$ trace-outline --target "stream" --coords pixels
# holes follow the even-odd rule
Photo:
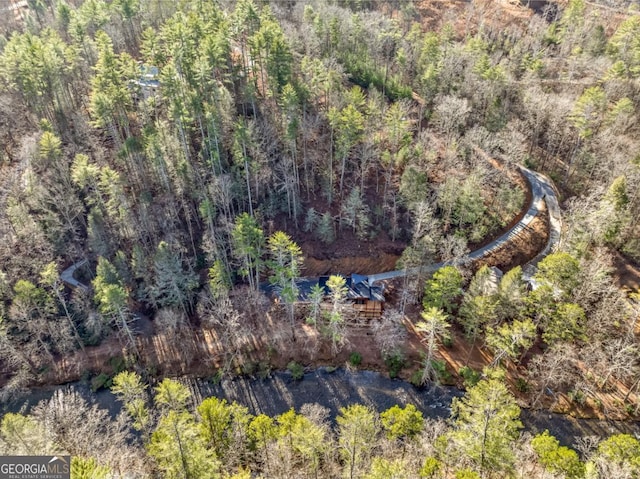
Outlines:
[[[452,398],[463,396],[463,391],[452,387],[417,388],[405,381],[391,379],[376,372],[364,371],[349,371],[342,368],[336,370],[321,368],[305,374],[303,380],[294,380],[289,372],[275,372],[267,379],[237,378],[225,379],[216,384],[202,379],[185,379],[196,403],[209,396],[215,396],[243,404],[254,414],[264,413],[271,416],[280,414],[293,407],[298,411],[305,403],[317,403],[329,409],[331,418],[335,418],[340,407],[356,403],[368,404],[378,411],[383,411],[396,404],[403,406],[409,403],[414,404],[426,417],[445,419],[449,417]],[[640,438],[640,422],[590,419],[579,419],[543,410],[531,410],[523,409],[521,415],[525,430],[535,434],[548,429],[563,445],[574,446],[577,438],[588,436],[599,436],[603,438],[615,433],[628,433]],[[73,388],[89,401],[97,404],[115,416],[120,410],[120,404],[109,391],[103,390],[93,393],[86,383],[77,382],[68,385],[36,389],[25,394],[22,398],[0,404],[0,413],[27,411],[40,401],[49,399],[55,391]]]

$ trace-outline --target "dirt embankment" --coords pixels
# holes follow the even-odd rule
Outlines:
[[[535,219],[518,235],[510,239],[508,243],[485,256],[479,263],[497,267],[504,271],[507,271],[518,265],[523,265],[532,259],[544,248],[547,243],[549,235],[549,220],[548,213],[545,207]]]
[[[368,274],[376,272],[383,272],[395,270],[400,255],[385,253],[378,253],[371,256],[361,256],[337,258],[322,260],[316,258],[310,257],[305,258],[303,271],[306,276],[318,276],[330,274],[338,274],[347,275],[352,273],[359,274]]]

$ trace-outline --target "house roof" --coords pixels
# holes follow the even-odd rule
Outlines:
[[[160,85],[159,78],[158,80],[159,72],[158,67],[154,66],[140,65],[140,76],[134,83],[142,87],[157,89]]]
[[[372,286],[369,285],[367,277],[360,275],[355,274],[346,277],[347,299],[365,299],[384,302],[383,287],[378,285]],[[330,291],[327,285],[329,276],[323,276],[316,278],[301,278],[295,281],[299,291],[299,296],[300,300],[305,301],[309,300],[312,288],[316,285],[320,285],[324,290],[325,295],[329,295]]]

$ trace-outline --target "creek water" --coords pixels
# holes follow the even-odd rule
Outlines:
[[[464,395],[463,391],[453,387],[417,388],[405,381],[392,379],[375,372],[320,368],[305,374],[303,380],[296,380],[287,372],[276,372],[264,379],[242,377],[223,380],[217,383],[199,379],[181,379],[190,389],[196,404],[206,397],[214,396],[244,404],[252,414],[264,413],[273,416],[294,408],[298,411],[305,403],[316,403],[327,408],[333,420],[341,407],[356,403],[369,405],[381,412],[396,404],[403,406],[409,403],[414,404],[426,417],[445,419],[449,417],[452,398]],[[523,409],[521,415],[525,430],[535,434],[548,429],[563,445],[574,446],[577,438],[588,436],[598,436],[603,438],[615,433],[628,433],[640,438],[640,423],[636,421],[620,421],[589,419],[579,419],[546,411]],[[40,401],[49,399],[56,390],[75,389],[89,401],[109,411],[112,416],[117,415],[121,408],[119,401],[108,391],[104,390],[93,393],[86,383],[77,382],[68,385],[31,390],[22,397],[0,405],[0,412],[26,412]]]

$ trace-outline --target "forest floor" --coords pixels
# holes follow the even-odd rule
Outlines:
[[[534,11],[520,4],[518,0],[475,0],[473,10],[469,8],[469,2],[464,0],[420,0],[415,4],[425,25],[429,28],[439,31],[444,24],[449,23],[453,25],[457,34],[463,36],[469,33],[473,33],[481,26],[503,29],[515,24],[522,26],[530,19]]]

